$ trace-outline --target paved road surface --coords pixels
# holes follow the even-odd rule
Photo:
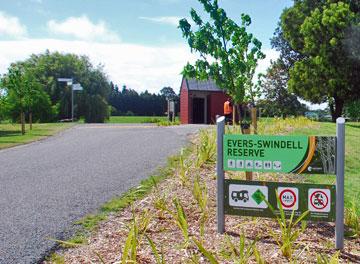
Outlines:
[[[0,151],[0,263],[37,263],[55,244],[47,238],[62,238],[72,230],[71,224],[85,215],[94,211],[111,198],[138,184],[140,180],[147,177],[155,170],[157,166],[165,164],[167,155],[174,154],[186,143],[188,134],[196,132],[201,126],[192,125],[173,127],[156,127],[149,125],[131,125],[89,124],[74,127],[58,135],[39,142]]]

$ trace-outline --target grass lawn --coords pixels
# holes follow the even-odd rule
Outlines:
[[[360,122],[350,122],[346,124],[345,132],[346,131],[345,139],[346,143],[345,148],[345,206],[348,207],[352,201],[356,203],[357,207],[358,213],[360,213],[360,154]],[[324,122],[319,122],[317,128],[311,129],[296,129],[292,134],[318,135],[329,136],[336,136],[336,124],[332,123]],[[319,183],[328,183],[335,184],[335,176],[323,175],[314,175],[310,176],[304,176],[308,182]]]
[[[0,122],[0,149],[2,149],[31,142],[53,135],[58,132],[68,128],[74,124],[70,123],[53,123],[33,124],[33,128],[30,132],[28,124],[26,127],[26,131],[25,135],[21,135],[21,129],[19,124],[12,124],[8,123],[2,124]]]
[[[108,122],[106,123],[157,123],[161,121],[167,121],[167,116],[111,116]]]

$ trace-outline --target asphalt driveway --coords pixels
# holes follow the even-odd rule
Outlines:
[[[136,185],[143,179],[149,176],[159,166],[165,164],[167,156],[177,153],[181,147],[186,144],[188,135],[199,130],[202,126],[193,125],[169,127],[156,127],[151,125],[90,124],[79,125],[47,139],[30,144],[0,151],[0,263],[37,263],[55,244],[47,238],[62,238],[72,232],[72,223],[89,213],[96,211],[104,202]]]

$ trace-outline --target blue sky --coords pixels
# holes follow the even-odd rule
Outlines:
[[[110,79],[120,85],[125,84],[139,91],[147,89],[152,92],[156,92],[166,85],[170,85],[177,90],[179,86],[181,68],[187,62],[195,59],[188,49],[179,29],[175,28],[180,17],[188,17],[191,6],[203,14],[201,5],[195,0],[71,0],[0,0],[0,73],[4,73],[11,61],[24,59],[32,53],[42,53],[47,47],[51,51],[71,52],[88,55],[94,64],[103,63]],[[262,41],[264,52],[269,56],[259,65],[260,71],[266,69],[270,59],[276,59],[277,53],[271,49],[269,40],[274,32],[281,13],[284,8],[292,4],[291,0],[219,0],[220,6],[224,8],[230,17],[236,21],[240,21],[241,13],[248,13],[252,19],[252,24],[249,29],[256,37]]]

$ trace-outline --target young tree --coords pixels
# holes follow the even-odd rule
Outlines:
[[[191,24],[184,18],[179,21],[179,27],[187,40],[192,52],[196,52],[200,57],[193,65],[189,63],[183,69],[183,75],[189,78],[194,78],[202,80],[211,79],[231,97],[235,105],[239,107],[244,101],[247,89],[252,88],[252,80],[258,60],[266,57],[261,51],[261,42],[251,34],[247,32],[247,28],[251,23],[251,19],[249,15],[241,14],[241,24],[239,25],[234,21],[228,17],[224,9],[220,8],[217,0],[199,0],[210,17],[209,21],[205,22],[193,8],[189,13],[197,28],[194,32]],[[239,108],[238,113],[240,114]]]
[[[26,109],[29,115],[29,129],[32,130],[33,116],[33,110],[36,100],[37,102],[36,98],[40,96],[44,96],[44,91],[42,94],[41,92],[42,88],[40,84],[35,78],[34,74],[30,69],[26,69],[24,73],[24,79],[25,99],[24,97]]]
[[[21,132],[24,136],[25,132],[25,115],[26,103],[25,99],[27,94],[25,83],[25,75],[24,68],[19,67],[16,65],[11,65],[8,71],[8,74],[4,75],[2,82],[3,87],[7,90],[8,97],[10,102],[12,102],[12,106],[18,109],[19,111],[21,127]]]

